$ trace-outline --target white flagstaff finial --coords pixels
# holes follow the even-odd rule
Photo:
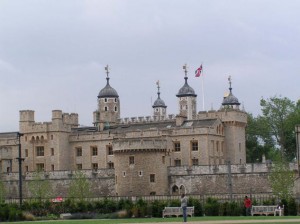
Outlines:
[[[105,68],[105,69],[107,76],[108,77],[110,69],[109,70],[109,66],[108,64]]]
[[[188,69],[187,71],[188,67],[186,63],[183,65],[184,73],[185,71],[185,76],[187,76]]]

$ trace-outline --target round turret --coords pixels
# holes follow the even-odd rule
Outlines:
[[[223,100],[222,105],[225,106],[234,106],[238,107],[240,104],[237,97],[236,97],[232,94],[231,79],[230,75],[228,79],[229,83],[229,89],[230,91],[228,95],[223,98]]]

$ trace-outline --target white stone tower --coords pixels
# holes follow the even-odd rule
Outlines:
[[[197,107],[197,96],[195,93],[194,89],[188,85],[187,80],[188,80],[187,73],[187,67],[186,63],[183,67],[185,74],[185,84],[181,88],[176,96],[178,97],[179,107],[179,115],[187,117],[188,120],[194,119],[196,115]]]

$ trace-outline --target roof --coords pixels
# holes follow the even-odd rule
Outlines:
[[[100,91],[98,95],[98,98],[100,98],[113,97],[118,98],[119,96],[116,90],[110,86],[109,81],[109,77],[105,78],[107,79],[107,83],[105,87],[101,90]]]
[[[194,89],[188,85],[187,81],[188,77],[185,77],[185,85],[184,83],[183,87],[181,87],[177,95],[175,96],[179,97],[192,96],[196,97],[197,95],[195,93]]]

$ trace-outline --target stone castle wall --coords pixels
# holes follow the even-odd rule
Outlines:
[[[179,188],[183,186],[186,194],[197,194],[201,195],[210,194],[228,194],[229,192],[228,182],[229,178],[228,171],[228,165],[220,165],[216,166],[192,166],[170,167],[167,168],[169,194],[176,194],[176,192],[172,192],[172,188],[176,186]],[[270,164],[246,164],[244,165],[231,165],[231,173],[232,193],[238,194],[263,193],[271,192],[271,190],[268,179],[269,178]],[[90,182],[93,194],[94,197],[109,196],[116,196],[115,177],[115,169],[99,169],[98,171],[84,170],[82,171]],[[55,171],[53,172],[45,172],[43,178],[49,180],[55,196],[67,197],[68,188],[72,180],[74,171]],[[1,178],[6,187],[7,196],[10,198],[18,198],[18,173],[11,173],[7,174],[2,174]],[[33,173],[28,172],[23,177],[23,197],[25,198],[30,197],[29,189],[28,187],[30,182],[33,181]],[[294,190],[296,195],[298,195],[299,182],[296,178]],[[290,164],[290,170],[296,170],[296,164]],[[150,167],[154,163],[148,163]],[[156,195],[160,195],[159,190]],[[148,191],[152,191],[150,187]],[[131,195],[135,195],[133,191]],[[117,178],[123,178],[122,176]]]

